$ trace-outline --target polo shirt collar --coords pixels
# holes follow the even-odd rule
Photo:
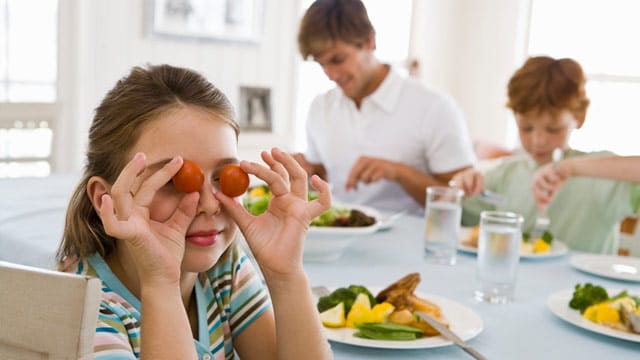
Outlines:
[[[389,72],[375,91],[371,94],[364,98],[363,102],[370,101],[378,106],[386,112],[391,113],[398,103],[402,87],[402,80],[399,74],[389,65],[384,64],[389,67]],[[338,87],[341,102],[344,104],[354,104],[353,100],[348,97]]]
[[[386,112],[391,113],[398,103],[402,86],[402,80],[400,76],[393,68],[388,65],[384,65],[389,67],[389,72],[380,85],[372,94],[367,97],[371,101],[376,104]]]

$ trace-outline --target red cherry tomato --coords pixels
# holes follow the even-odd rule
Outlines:
[[[175,174],[172,180],[174,187],[178,190],[182,192],[189,193],[199,191],[202,186],[204,182],[204,174],[199,165],[192,161],[188,160],[184,160],[183,164],[179,171]]]
[[[219,178],[221,191],[226,195],[230,197],[236,197],[241,195],[246,192],[249,186],[249,176],[239,165],[233,164],[229,164],[224,167],[221,172]]]

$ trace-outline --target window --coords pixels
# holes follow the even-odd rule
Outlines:
[[[53,136],[57,105],[57,30],[58,0],[0,0],[0,177],[37,176],[46,176],[51,172],[52,162]]]
[[[376,57],[383,62],[395,65],[398,70],[402,69],[408,59],[410,38],[412,6],[413,0],[390,1],[386,0],[362,0],[376,32]],[[294,146],[296,151],[303,151],[306,147],[306,132],[305,125],[308,111],[314,96],[327,91],[336,85],[328,79],[319,65],[311,60],[303,61],[298,52],[296,55],[300,62],[298,69],[298,86],[296,108],[296,142]],[[314,0],[303,0],[302,5],[301,17]]]
[[[640,108],[636,105],[640,100],[640,48],[637,44],[640,33],[640,23],[637,18],[640,13],[640,1],[634,0],[532,0],[529,35],[528,54],[533,55],[546,54],[557,58],[566,57],[573,58],[581,64],[588,77],[587,94],[591,102],[583,128],[574,132],[570,141],[571,146],[584,151],[609,150],[621,155],[640,154],[640,143],[637,138],[640,131]]]

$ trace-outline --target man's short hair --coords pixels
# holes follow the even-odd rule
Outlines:
[[[333,46],[337,40],[360,47],[364,45],[371,37],[375,35],[375,31],[370,21],[365,7],[360,0],[316,0],[307,10],[301,21],[298,36],[299,51],[304,59],[324,51]]]

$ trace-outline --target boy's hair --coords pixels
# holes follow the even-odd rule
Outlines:
[[[105,233],[102,223],[86,193],[86,187],[89,179],[94,176],[98,176],[113,184],[123,168],[132,159],[130,152],[147,125],[168,111],[189,106],[196,106],[210,112],[233,127],[237,136],[239,131],[232,105],[223,93],[201,75],[192,70],[165,65],[149,66],[144,67],[135,67],[108,92],[96,110],[89,132],[89,138],[86,162],[83,175],[68,204],[62,242],[58,250],[57,260],[61,263],[68,254],[82,259],[98,252],[104,257],[110,254],[115,248],[115,239]]]
[[[364,45],[371,37],[375,35],[375,31],[370,21],[365,7],[360,0],[316,0],[307,10],[301,21],[298,36],[299,51],[304,59],[324,51],[333,46],[337,40],[360,47]]]
[[[590,101],[587,97],[585,88],[586,78],[582,68],[575,60],[567,58],[557,59],[546,56],[530,57],[522,67],[517,70],[511,78],[508,85],[508,98],[507,107],[516,113],[525,114],[533,111],[538,113],[547,112],[554,114],[564,110],[571,112],[576,119],[584,119]]]

